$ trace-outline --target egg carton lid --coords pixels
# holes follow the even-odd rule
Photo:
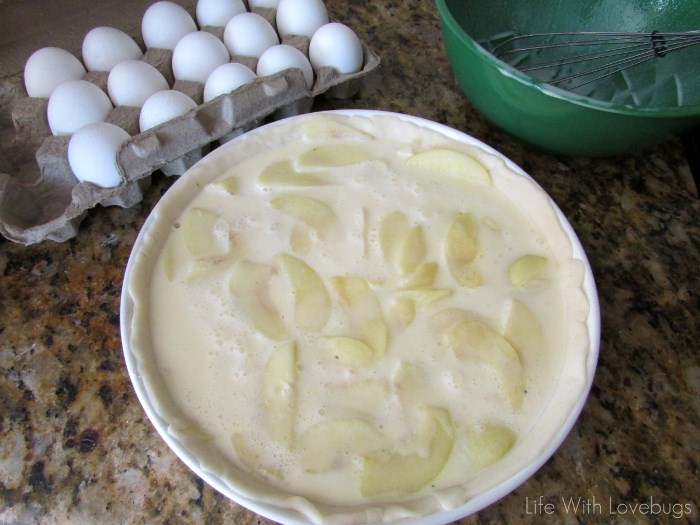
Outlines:
[[[311,111],[315,97],[348,98],[356,94],[378,69],[381,59],[363,42],[363,68],[357,73],[341,74],[330,68],[322,68],[317,72],[313,87],[308,89],[301,70],[294,68],[271,75],[257,78],[231,92],[199,105],[188,113],[142,133],[135,134],[123,144],[117,154],[117,164],[123,176],[123,183],[113,188],[103,188],[88,182],[78,182],[67,161],[68,136],[47,136],[34,152],[39,173],[28,182],[24,177],[0,172],[0,234],[10,241],[28,245],[48,240],[64,242],[77,235],[81,223],[91,209],[98,205],[128,207],[136,205],[150,185],[150,175],[158,169],[167,175],[180,175],[200,158],[213,143],[222,142],[263,124],[266,119],[279,119]],[[110,114],[109,121],[126,128],[139,108],[117,108]],[[13,118],[16,134],[30,137],[32,122],[23,122],[21,109]],[[26,112],[29,120],[40,118],[35,108]],[[308,46],[301,36],[301,41],[289,43],[298,47]],[[38,99],[19,99],[20,106]],[[97,84],[104,79],[86,78]]]

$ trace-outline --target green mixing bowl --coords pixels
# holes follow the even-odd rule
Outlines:
[[[588,156],[608,156],[622,153],[658,142],[698,124],[700,117],[700,45],[675,52],[584,86],[572,92],[547,84],[494,57],[489,50],[509,36],[558,31],[689,31],[700,29],[700,3],[695,0],[587,0],[490,0],[435,0],[442,26],[445,49],[460,88],[482,114],[495,124],[527,142],[554,153]]]

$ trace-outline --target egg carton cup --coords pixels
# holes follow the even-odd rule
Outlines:
[[[78,181],[70,167],[67,156],[68,136],[51,136],[46,115],[48,100],[23,96],[16,100],[12,108],[12,117],[15,133],[14,142],[33,150],[36,163],[33,173],[9,174],[0,172],[0,233],[8,240],[26,245],[47,241],[64,242],[77,235],[81,224],[90,210],[98,205],[128,208],[139,203],[150,186],[152,173],[158,170],[169,176],[180,176],[212,148],[267,122],[310,112],[317,97],[343,99],[351,97],[376,76],[381,59],[363,43],[363,68],[355,74],[340,74],[328,67],[316,71],[314,86],[308,90],[301,70],[294,68],[260,78],[203,104],[203,84],[173,79],[171,64],[172,51],[160,49],[148,49],[142,58],[162,72],[172,89],[184,92],[199,104],[186,114],[144,132],[139,132],[139,108],[116,106],[106,118],[132,135],[119,149],[116,161],[124,182],[113,188],[102,188],[92,183]],[[84,78],[106,91],[108,72],[88,72]],[[308,37],[286,37],[283,42],[308,53]],[[255,70],[256,59],[233,56],[232,61],[240,62]],[[215,32],[221,28],[203,28]]]

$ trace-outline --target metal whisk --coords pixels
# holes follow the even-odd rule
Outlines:
[[[572,90],[624,70],[700,43],[700,30],[678,32],[663,32],[657,31],[642,33],[616,32],[557,32],[509,36],[491,49],[493,55],[523,72],[531,73],[545,71],[537,77],[550,84]]]

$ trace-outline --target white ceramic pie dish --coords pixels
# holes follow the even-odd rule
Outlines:
[[[305,514],[308,505],[293,495],[280,496],[275,488],[270,496],[257,480],[251,490],[246,474],[212,466],[221,461],[216,452],[195,444],[179,430],[162,386],[148,346],[141,343],[143,337],[134,337],[134,318],[143,315],[135,305],[150,279],[142,273],[153,267],[143,260],[153,258],[143,246],[153,244],[154,229],[161,209],[182,207],[191,198],[192,188],[200,186],[215,176],[225,165],[232,152],[245,156],[259,154],[262,150],[248,139],[266,134],[266,129],[310,117],[305,115],[265,126],[234,140],[206,157],[178,181],[161,200],[145,223],[135,243],[125,274],[121,307],[121,329],[125,359],[132,383],[145,412],[160,435],[178,457],[194,472],[215,489],[237,503],[267,518],[286,524],[334,521],[323,511],[311,510]],[[575,423],[584,405],[591,386],[597,362],[600,332],[599,308],[594,279],[583,249],[571,226],[559,209],[534,182],[528,175],[498,152],[469,136],[446,126],[415,117],[376,111],[328,111],[329,115],[388,118],[394,121],[427,128],[455,141],[478,149],[503,163],[512,174],[537,193],[536,205],[546,207],[548,212],[557,222],[569,244],[570,258],[580,270],[582,279],[580,293],[587,303],[587,313],[578,333],[571,336],[583,341],[584,351],[574,356],[574,389],[571,388],[571,377],[557,379],[554,395],[561,394],[567,397],[565,408],[544,428],[539,447],[496,470],[492,469],[483,485],[486,489],[470,494],[459,504],[431,510],[427,515],[408,516],[406,512],[384,512],[383,519],[394,523],[443,525],[477,512],[511,492],[536,472],[560,446]]]

